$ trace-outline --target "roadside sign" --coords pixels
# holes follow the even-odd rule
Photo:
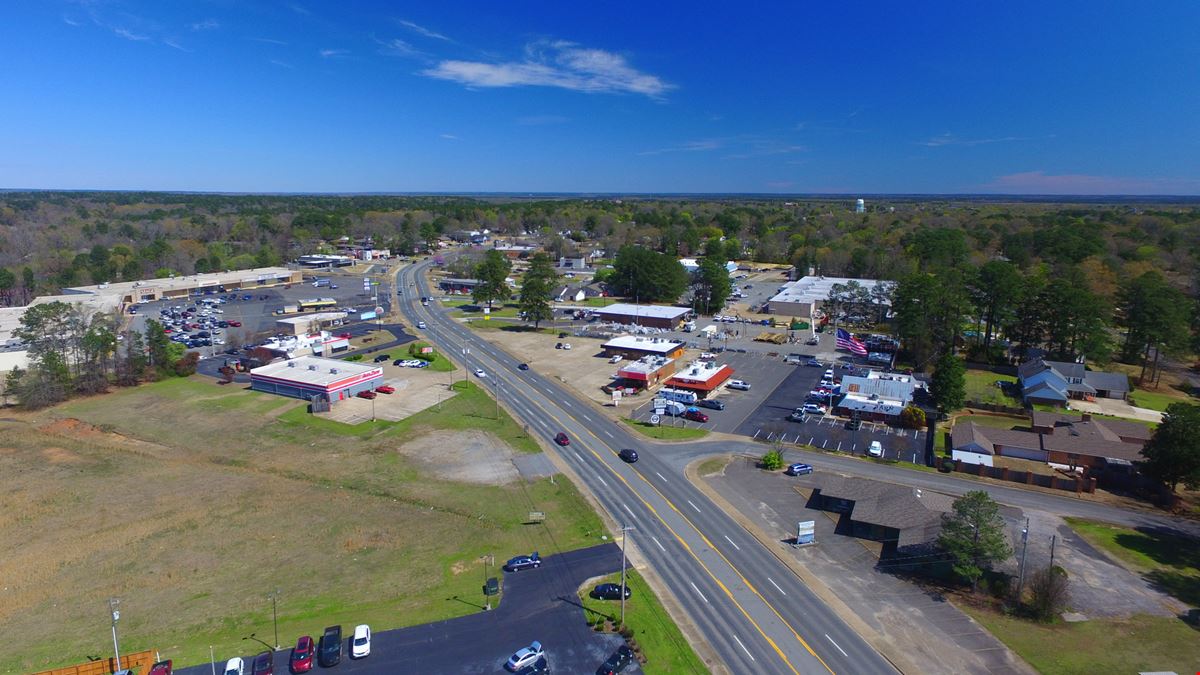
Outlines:
[[[810,544],[814,543],[815,537],[815,521],[800,521],[798,524],[798,532],[796,542],[798,545],[803,544]]]
[[[490,313],[491,309],[489,308],[484,308],[483,310],[485,321],[491,320],[490,319]]]
[[[661,419],[660,414],[653,414],[649,419],[650,423],[655,425],[659,424]]]
[[[620,402],[622,398],[622,394],[621,390],[615,389],[612,393],[612,401],[614,407],[619,407]]]

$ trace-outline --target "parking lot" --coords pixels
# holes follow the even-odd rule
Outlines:
[[[537,639],[543,646],[552,673],[593,673],[624,640],[618,635],[594,632],[587,624],[575,592],[586,580],[620,571],[620,549],[612,543],[546,557],[540,569],[503,574],[503,595],[498,607],[483,612],[482,597],[447,598],[447,602],[463,603],[479,610],[460,618],[394,630],[378,630],[372,637],[372,655],[362,660],[350,660],[344,638],[342,660],[334,672],[368,674],[415,673],[461,673],[465,674],[504,673],[504,661],[516,650]],[[275,673],[288,673],[288,649],[274,652]],[[210,664],[177,669],[179,675],[210,675]],[[636,661],[624,670],[625,674],[642,672]],[[310,634],[319,638],[321,625],[315,623]],[[353,631],[353,625],[342,624],[344,637]],[[218,669],[230,655],[221,655]],[[291,645],[293,638],[281,639]]]

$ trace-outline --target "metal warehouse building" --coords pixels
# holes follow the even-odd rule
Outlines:
[[[325,396],[330,403],[354,397],[359,392],[373,389],[383,384],[383,371],[379,366],[315,357],[304,356],[290,360],[273,363],[251,370],[251,388],[255,390],[308,400],[315,396]]]
[[[639,305],[623,303],[619,303],[593,310],[593,313],[599,316],[601,320],[629,325],[637,325],[667,329],[677,329],[691,310],[687,308],[672,307],[655,305]]]

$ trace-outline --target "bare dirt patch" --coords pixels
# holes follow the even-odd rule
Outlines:
[[[397,449],[406,456],[415,460],[427,471],[444,480],[487,485],[503,485],[516,481],[520,475],[512,461],[514,454],[510,447],[492,434],[475,430],[441,430],[429,432],[406,441]]]
[[[78,454],[61,447],[47,447],[42,450],[43,457],[51,464],[73,464],[81,462],[85,460]]]

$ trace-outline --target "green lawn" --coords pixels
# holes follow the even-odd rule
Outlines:
[[[584,299],[583,304],[590,307],[605,307],[622,301],[620,299],[611,297],[593,297]]]
[[[444,306],[457,309],[452,314],[458,316],[477,317],[481,317],[485,316],[484,307],[468,300],[453,300],[451,301],[442,301]],[[508,303],[501,306],[493,306],[488,316],[500,318],[517,318],[519,311],[518,305],[512,303]]]
[[[693,428],[673,427],[668,424],[653,425],[647,422],[638,421],[622,418],[625,423],[646,436],[661,440],[693,440],[702,438],[709,433],[707,429]]]
[[[963,606],[965,611],[1044,675],[1077,675],[1085,673],[1133,673],[1149,671],[1187,673],[1195,672],[1200,664],[1200,632],[1175,618],[1139,615],[1128,619],[1101,619],[1075,623],[1040,624],[979,607]]]
[[[633,639],[647,660],[642,670],[651,675],[658,673],[703,673],[707,670],[691,646],[671,619],[645,581],[635,570],[629,569],[626,574],[626,582],[633,595],[626,601],[625,624],[633,633]],[[593,623],[607,618],[615,624],[620,621],[620,600],[597,600],[588,596],[592,586],[581,589],[580,596],[588,622]],[[598,583],[611,583],[620,584],[620,574],[618,573],[601,579]]]
[[[1020,407],[1020,401],[1004,394],[1000,387],[995,386],[995,381],[1016,382],[1016,378],[984,370],[967,369],[965,374],[966,378],[966,397],[968,401],[975,401],[986,403],[1016,407]]]
[[[1200,539],[1146,529],[1138,530],[1075,518],[1066,518],[1071,527],[1093,546],[1103,549],[1113,555],[1132,571],[1141,575],[1153,585],[1193,607],[1200,606]]]
[[[156,649],[180,666],[207,662],[211,644],[221,660],[247,650],[241,636],[271,634],[271,607],[265,593],[278,587],[280,640],[288,643],[301,634],[317,634],[324,625],[370,623],[377,631],[479,612],[483,554],[501,559],[534,549],[546,554],[601,543],[604,524],[566,477],[498,485],[460,482],[433,475],[422,458],[402,451],[435,430],[487,430],[520,452],[539,452],[539,446],[502,410],[475,383],[458,383],[456,397],[402,421],[345,425],[308,416],[301,402],[193,376],[76,400],[29,417],[29,422],[3,423],[7,440],[0,449],[0,471],[7,477],[0,504],[0,555],[0,577],[10,589],[0,614],[7,638],[20,645],[9,665],[13,672],[29,672],[84,660],[104,642],[96,636],[95,607],[104,611],[109,594],[122,597],[122,646],[125,650]],[[526,524],[531,509],[546,513],[544,524]]]
[[[1190,403],[1194,405],[1200,405],[1200,400],[1168,387],[1164,387],[1159,390],[1147,390],[1136,388],[1130,393],[1129,397],[1137,407],[1147,408],[1158,411],[1165,412],[1168,406],[1174,403]]]

